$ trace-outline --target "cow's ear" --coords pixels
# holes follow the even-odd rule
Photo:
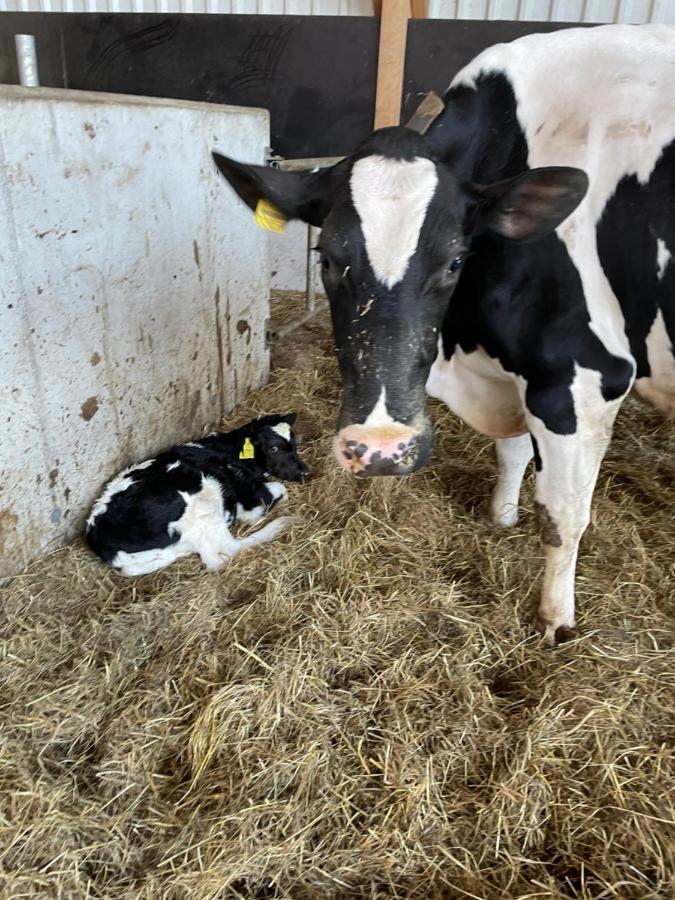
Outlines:
[[[585,196],[588,186],[588,177],[582,170],[569,167],[547,167],[533,169],[513,178],[486,186],[471,185],[469,191],[478,202],[476,212],[478,229],[492,232],[515,242],[527,242],[534,241],[552,232],[579,204]]]
[[[297,416],[296,412],[293,412],[283,416],[282,420],[291,426],[295,423]]]
[[[260,200],[266,200],[279,210],[286,219],[300,219],[309,224],[320,227],[330,208],[333,191],[340,174],[338,168],[341,164],[314,172],[285,172],[271,167],[242,164],[213,151],[213,158],[218,169],[239,196],[254,211]]]

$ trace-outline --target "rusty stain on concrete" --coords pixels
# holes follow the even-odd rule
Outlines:
[[[85,401],[82,405],[80,415],[85,421],[89,421],[95,415],[99,408],[97,396],[92,396]]]
[[[93,124],[89,122],[85,122],[83,126],[84,130],[91,139],[96,138],[96,132]]]
[[[236,326],[237,332],[241,335],[245,334],[250,328],[248,321],[244,319],[239,319]]]
[[[90,363],[92,366],[96,366],[100,362],[102,358],[98,352],[94,352],[91,357],[90,359]]]
[[[54,467],[49,473],[49,488],[53,488],[57,479],[59,474],[59,469]]]

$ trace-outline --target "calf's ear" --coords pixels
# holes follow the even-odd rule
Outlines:
[[[297,417],[296,413],[292,412],[284,416],[282,420],[287,423],[292,427],[295,422]]]
[[[530,170],[518,176],[486,186],[470,185],[469,191],[477,202],[476,214],[478,231],[490,231],[512,241],[523,243],[535,241],[552,232],[582,202],[588,187],[588,177],[582,170],[569,167],[544,167]]]
[[[333,191],[342,174],[341,163],[315,172],[286,172],[275,168],[240,163],[213,151],[212,156],[218,169],[238,195],[254,211],[260,200],[266,200],[279,210],[286,219],[300,219],[306,223],[320,227],[330,208]]]

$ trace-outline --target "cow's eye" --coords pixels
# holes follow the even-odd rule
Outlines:
[[[270,451],[272,453],[277,453],[278,451],[278,447],[274,446],[273,446]]]
[[[453,273],[459,270],[462,266],[464,262],[464,257],[458,255],[451,263],[449,267],[449,271]]]

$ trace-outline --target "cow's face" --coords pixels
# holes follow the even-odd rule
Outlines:
[[[488,229],[512,240],[533,240],[554,229],[577,205],[586,190],[586,176],[578,170],[563,168],[532,170],[517,178],[489,186],[461,185],[450,168],[438,162],[423,137],[405,128],[390,128],[375,133],[352,156],[330,169],[315,173],[293,173],[239,164],[214,153],[217,165],[236,191],[253,208],[264,197],[289,218],[298,218],[322,228],[319,246],[322,279],[330,302],[337,355],[344,393],[333,447],[339,464],[358,475],[403,475],[414,471],[426,461],[431,447],[431,430],[426,410],[424,387],[435,356],[443,319],[473,235]]]

